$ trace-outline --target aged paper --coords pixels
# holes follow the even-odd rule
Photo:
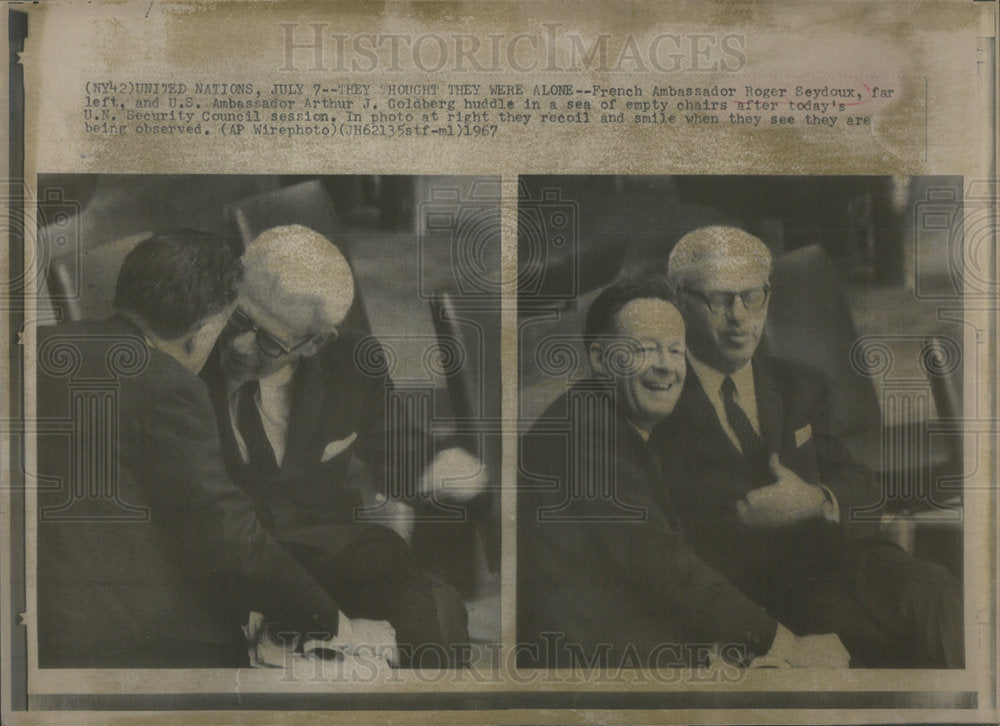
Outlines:
[[[3,194],[11,255],[4,255],[4,411],[2,628],[3,718],[10,723],[406,721],[579,723],[997,722],[997,354],[996,2],[720,2],[387,2],[381,3],[93,2],[9,3],[11,172]],[[423,668],[391,669],[377,658],[311,659],[292,653],[274,668],[177,665],[154,656],[124,661],[52,639],[52,610],[117,631],[82,609],[51,607],[46,538],[60,524],[41,512],[111,503],[118,513],[102,533],[126,531],[131,504],[94,471],[119,457],[117,429],[82,434],[87,420],[43,409],[41,381],[53,379],[118,411],[119,384],[86,379],[42,343],[48,325],[108,317],[121,258],[154,231],[194,227],[242,248],[269,227],[302,224],[333,240],[349,261],[361,306],[348,389],[391,377],[384,401],[417,417],[434,449],[406,463],[422,470],[435,451],[454,445],[478,457],[482,476],[453,480],[455,495],[400,519],[394,502],[416,496],[410,484],[365,498],[357,516],[400,533],[426,569],[457,592],[469,621],[465,669],[428,657]],[[742,644],[676,633],[622,652],[570,640],[570,660],[545,659],[546,638],[524,629],[544,599],[575,605],[601,628],[616,619],[641,632],[617,573],[564,587],[556,579],[524,581],[550,552],[523,548],[525,488],[561,482],[523,455],[533,436],[549,454],[578,433],[567,413],[546,424],[549,405],[591,378],[595,364],[581,339],[588,309],[608,285],[643,274],[666,275],[669,253],[686,233],[712,224],[739,227],[761,240],[775,260],[764,297],[767,353],[818,368],[834,384],[833,415],[852,458],[878,473],[879,501],[835,515],[867,527],[958,583],[959,633],[943,644],[946,660],[865,662],[852,652],[853,668],[750,667]],[[324,464],[362,445],[365,430],[333,429],[315,453]],[[121,582],[80,552],[95,604]],[[684,543],[700,563],[719,544],[683,515]],[[790,423],[785,442],[796,451],[814,445],[814,421]],[[67,483],[43,457],[55,440],[81,479]],[[650,522],[650,510],[625,506],[622,522],[600,520],[614,534]],[[729,291],[729,310],[753,307],[749,285]],[[83,539],[99,549],[118,534]]]

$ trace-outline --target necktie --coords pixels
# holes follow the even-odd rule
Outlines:
[[[736,435],[745,458],[755,470],[763,470],[765,463],[765,451],[763,441],[754,429],[747,414],[736,401],[736,387],[731,377],[726,376],[723,381],[721,389],[726,415],[730,426]]]
[[[259,389],[259,382],[251,379],[240,387],[237,420],[237,426],[246,446],[251,468],[262,477],[275,474],[278,468],[274,452],[264,430],[261,418],[255,400],[256,393]]]

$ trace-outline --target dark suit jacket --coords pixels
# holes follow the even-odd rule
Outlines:
[[[203,382],[168,355],[148,347],[138,329],[121,317],[98,323],[79,323],[39,329],[38,416],[45,423],[39,438],[38,602],[39,660],[41,667],[221,667],[241,664],[247,653],[240,629],[250,609],[271,613],[303,629],[337,631],[337,605],[289,553],[263,530],[246,495],[226,476],[212,408]]]
[[[364,464],[373,490],[404,501],[415,501],[417,479],[433,458],[432,443],[424,428],[402,407],[390,404],[392,387],[380,349],[366,351],[363,371],[355,359],[355,349],[361,338],[348,333],[312,357],[300,359],[292,383],[292,399],[285,454],[277,476],[260,478],[241,459],[232,428],[224,381],[216,350],[201,373],[210,391],[228,471],[253,500],[261,520],[280,541],[311,546],[321,543],[326,555],[336,555],[377,521],[358,514],[363,502],[355,456]],[[324,452],[331,446],[340,452],[324,461]]]
[[[773,531],[752,530],[739,522],[735,505],[749,490],[772,483],[753,470],[725,433],[707,395],[690,366],[680,400],[672,415],[657,427],[652,436],[673,490],[674,502],[691,542],[706,561],[767,607],[799,579],[823,577],[841,562],[846,542],[861,531],[849,522],[851,507],[877,502],[874,479],[869,471],[855,462],[831,428],[830,393],[820,373],[799,364],[758,356],[753,361],[759,421],[767,450],[779,453],[782,463],[808,482],[827,486],[838,500],[841,517],[840,527],[818,517],[796,526]]]
[[[522,666],[568,667],[585,661],[616,665],[634,653],[642,665],[681,665],[698,659],[694,644],[724,644],[759,655],[769,650],[778,623],[696,555],[681,529],[655,453],[618,413],[606,387],[596,380],[579,383],[549,407],[529,433],[521,437],[518,503],[518,642],[538,645],[538,654],[526,648],[519,653]],[[558,639],[543,633],[560,633]]]

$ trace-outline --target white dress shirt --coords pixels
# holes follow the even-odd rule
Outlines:
[[[725,409],[722,384],[727,375],[714,369],[695,358],[689,350],[687,357],[691,366],[714,408],[721,426],[735,447],[742,453],[742,448],[735,432],[730,425]],[[735,401],[743,410],[757,434],[761,435],[752,365],[749,361],[745,366],[728,376],[733,380],[736,390]],[[818,484],[826,499],[821,515],[829,522],[838,523],[840,519],[839,503],[830,489],[822,484]]]
[[[725,408],[722,385],[726,375],[697,360],[689,351],[688,359],[702,386],[713,406],[724,431],[739,451],[743,453],[737,436],[729,423]],[[744,411],[757,434],[761,436],[752,366],[750,362],[729,376],[733,380],[736,392],[735,401]]]
[[[291,408],[291,385],[297,365],[296,361],[259,380],[259,389],[254,398],[259,412],[264,431],[273,450],[277,464],[281,466],[286,446],[287,431]],[[230,421],[240,455],[245,463],[250,462],[246,446],[237,426],[240,384],[227,381]]]

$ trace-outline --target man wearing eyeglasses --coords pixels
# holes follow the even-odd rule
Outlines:
[[[38,656],[42,668],[217,668],[245,666],[247,649],[241,628],[250,608],[265,609],[294,629],[337,632],[339,607],[301,564],[262,527],[247,496],[227,477],[208,393],[197,375],[234,307],[243,275],[241,263],[216,235],[182,229],[160,232],[138,243],[123,260],[114,291],[115,316],[107,320],[74,322],[38,329],[38,410],[41,420],[74,423],[56,436],[38,436],[38,481],[56,483],[38,488]]]
[[[826,633],[799,639],[697,556],[686,539],[671,500],[649,433],[675,409],[685,378],[685,327],[664,280],[652,276],[619,280],[603,290],[588,309],[583,337],[593,378],[578,381],[543,413],[534,427],[520,438],[518,509],[518,664],[523,667],[574,668],[706,665],[710,653],[729,663],[761,665],[778,663],[796,667],[847,667],[848,656],[837,637]]]
[[[688,367],[686,382],[675,412],[654,433],[684,527],[699,554],[797,635],[832,631],[840,637],[858,666],[962,667],[962,602],[954,582],[943,568],[916,560],[894,545],[879,541],[850,521],[851,508],[877,502],[876,482],[869,471],[855,462],[831,428],[829,391],[820,374],[806,367],[757,353],[768,311],[772,257],[762,241],[735,227],[705,227],[682,237],[670,255],[667,275],[687,327]]]
[[[339,603],[346,629],[358,618],[392,624],[386,636],[403,647],[402,662],[410,665],[423,651],[434,666],[462,661],[455,648],[468,641],[465,611],[456,592],[420,571],[405,539],[388,527],[358,518],[363,502],[353,463],[358,458],[368,469],[376,491],[391,488],[383,483],[398,478],[414,500],[436,496],[456,503],[472,497],[483,486],[480,461],[461,449],[446,449],[433,456],[429,436],[407,419],[387,416],[386,393],[391,384],[385,371],[375,365],[361,371],[354,356],[362,335],[343,327],[355,295],[352,272],[342,253],[323,236],[302,226],[269,228],[250,244],[244,257],[246,276],[236,309],[219,340],[218,350],[202,374],[211,388],[229,473],[252,498],[262,522],[282,544],[290,548]],[[416,471],[411,462],[431,461],[425,471]]]

